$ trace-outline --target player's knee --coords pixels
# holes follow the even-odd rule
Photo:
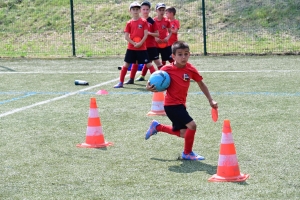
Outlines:
[[[189,123],[188,122],[187,127],[192,130],[196,130],[197,128],[197,126],[195,122],[193,121]]]

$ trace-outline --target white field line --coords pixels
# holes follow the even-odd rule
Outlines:
[[[99,84],[94,86],[88,87],[84,89],[69,93],[58,97],[40,102],[27,106],[12,110],[5,113],[0,114],[0,118],[3,117],[32,108],[41,105],[53,102],[79,93],[85,91],[104,85],[108,84],[115,81],[119,80],[119,78],[113,80],[102,83]],[[300,72],[300,70],[247,70],[243,71],[198,71],[202,73],[208,72],[206,73],[253,73],[272,72]],[[0,74],[60,74],[58,73],[65,74],[70,74],[70,73],[74,74],[83,73],[81,74],[87,73],[91,73],[90,71],[88,72],[83,71],[79,72],[31,72],[0,72]],[[94,73],[120,73],[120,72],[116,70],[116,72],[91,72]]]
[[[0,72],[0,74],[87,74],[91,73],[98,74],[120,74],[120,71],[118,70],[114,71],[116,72],[108,71],[100,71],[102,72],[96,71],[91,71],[87,72],[87,71],[69,72],[37,72],[39,71],[35,72],[10,72],[12,71],[8,72]]]
[[[0,74],[86,74],[90,73],[101,74],[119,74],[120,72],[121,71],[117,70],[113,72],[111,71],[101,71],[103,72],[95,71],[88,71],[68,72],[1,72],[0,70]],[[201,73],[265,73],[274,72],[283,73],[296,72],[300,72],[300,70],[238,70],[216,71],[212,71],[206,70],[208,71],[203,70],[205,71],[198,71]]]
[[[105,82],[101,83],[100,84],[89,87],[73,92],[71,92],[67,94],[57,97],[43,101],[27,106],[12,110],[5,113],[0,114],[0,118],[3,117],[19,112],[35,107],[41,105],[53,102],[61,99],[66,98],[68,97],[79,93],[85,91],[102,86],[119,80],[119,78]]]

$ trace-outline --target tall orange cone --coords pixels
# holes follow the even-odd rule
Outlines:
[[[153,95],[152,102],[151,111],[150,111],[146,114],[149,116],[156,116],[154,115],[162,116],[166,115],[166,114],[164,110],[164,92],[154,92]]]
[[[217,174],[213,175],[210,179],[207,179],[212,182],[242,182],[246,180],[249,176],[248,174],[241,174],[239,168],[235,147],[231,131],[230,121],[226,119],[227,120],[224,120],[223,128],[221,142],[220,151],[218,163]]]
[[[98,113],[98,109],[97,105],[96,100],[95,98],[91,98],[90,103],[90,108],[89,112],[88,123],[86,133],[86,142],[84,143],[78,144],[77,147],[88,148],[102,148],[113,145],[113,143],[105,141],[103,132],[100,118]]]

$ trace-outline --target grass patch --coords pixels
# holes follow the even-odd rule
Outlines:
[[[243,1],[237,0],[233,1],[223,0],[215,1],[207,0],[206,5],[207,42],[208,52],[220,54],[242,53],[263,54],[267,52],[278,53],[299,53],[299,40],[300,4],[295,1]],[[72,55],[70,27],[70,2],[57,0],[53,1],[7,0],[0,4],[0,52],[0,56],[17,57],[67,57]],[[125,24],[130,18],[128,10],[129,1],[103,1],[85,0],[87,1],[74,2],[75,32],[77,55],[89,57],[96,56],[113,56],[123,54],[126,47],[124,40],[123,31]],[[203,53],[202,6],[201,1],[183,1],[171,0],[164,3],[177,7],[176,17],[181,21],[180,39],[193,43],[193,53]],[[153,9],[150,16],[156,16]],[[229,42],[227,37],[231,38]]]
[[[0,100],[0,115],[18,109],[90,87],[91,89],[71,95],[62,99],[50,102],[1,117],[0,130],[2,134],[0,147],[2,163],[0,167],[1,174],[0,197],[4,199],[142,199],[215,199],[297,199],[299,195],[299,180],[295,178],[299,171],[300,142],[298,138],[300,128],[297,117],[300,113],[298,81],[300,76],[298,56],[279,56],[249,57],[238,57],[192,57],[191,61],[199,69],[213,96],[219,102],[219,119],[217,123],[212,122],[208,102],[195,83],[191,83],[187,105],[189,111],[198,125],[195,141],[194,150],[207,158],[202,162],[178,161],[177,157],[183,148],[183,140],[163,133],[151,137],[149,141],[144,141],[144,135],[152,118],[145,115],[151,108],[152,94],[144,90],[145,82],[127,86],[123,89],[112,89],[119,75],[117,68],[122,62],[121,58],[109,59],[0,59],[0,79],[7,84],[1,85]],[[223,119],[230,119],[241,173],[250,173],[250,179],[243,183],[211,183],[206,180],[216,173]],[[84,149],[76,148],[76,144],[84,142],[89,108],[90,97],[96,97],[100,116],[106,141],[114,142],[114,146],[104,149]],[[74,85],[75,78],[90,81],[88,87]],[[101,89],[106,89],[110,94],[99,96],[94,94]],[[153,117],[162,123],[171,124],[166,117]],[[104,82],[109,83],[93,87]]]

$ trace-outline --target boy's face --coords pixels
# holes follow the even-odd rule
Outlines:
[[[141,9],[138,7],[134,7],[130,9],[130,12],[133,18],[135,18],[139,17],[139,16]]]
[[[159,17],[163,17],[165,13],[165,8],[160,8],[156,10],[157,16]]]
[[[172,12],[166,11],[165,10],[166,17],[169,19],[173,19],[174,18],[174,14]]]
[[[175,54],[176,55],[172,54],[173,61],[174,60],[177,67],[184,67],[188,61],[189,57],[190,57],[190,53],[188,48],[184,48],[186,49],[177,49]]]
[[[141,12],[143,16],[144,18],[145,16],[145,18],[149,16],[150,10],[149,6],[145,5],[144,5],[142,6],[141,7]]]

